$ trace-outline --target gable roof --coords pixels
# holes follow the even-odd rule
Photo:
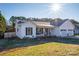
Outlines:
[[[43,19],[42,19],[39,21],[39,19],[35,20],[32,19],[30,20],[30,18],[26,18],[26,20],[25,19],[24,17],[23,20],[20,19],[19,20],[21,20],[21,22],[18,22],[18,23],[24,23],[24,21],[34,21],[34,24],[38,26],[49,27],[53,26],[53,27],[56,27],[56,26],[58,27],[61,26],[65,21],[70,20],[74,26],[75,25],[76,27],[79,27],[79,22],[76,21],[72,19],[58,20],[58,19],[52,20],[52,21],[42,21]],[[48,23],[50,23],[49,25]],[[23,21],[23,22],[22,21]]]
[[[64,22],[68,20],[69,19],[64,19],[66,20],[58,21],[59,20],[51,22],[52,25],[57,26],[61,26]]]

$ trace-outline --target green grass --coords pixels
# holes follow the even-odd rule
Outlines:
[[[0,44],[0,45],[4,45],[2,46],[6,48],[6,50],[0,52],[0,55],[3,56],[67,56],[72,55],[70,56],[75,55],[75,56],[79,55],[79,44],[78,46],[79,40],[77,39],[78,40],[74,39],[66,39],[68,38],[61,39],[60,38],[60,41],[52,41],[56,39],[59,40],[56,38],[50,38],[50,39],[46,41],[47,40],[43,40],[31,39],[33,40],[27,39],[21,40],[15,39],[17,40],[13,39],[15,40],[0,40],[0,42],[3,42],[1,43]]]
[[[1,52],[0,53],[1,57],[2,55],[9,56],[55,56],[60,55],[58,56],[65,55],[79,55],[79,45],[67,44],[62,43],[50,42],[52,43],[47,43],[33,46],[23,47],[16,48],[5,51]]]

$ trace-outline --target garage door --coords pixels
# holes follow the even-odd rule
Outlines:
[[[65,30],[61,30],[61,36],[72,36],[73,34],[73,30],[67,30],[69,31]]]
[[[71,36],[73,35],[73,30],[68,30],[68,35]]]
[[[67,36],[67,30],[63,29],[61,31],[61,36]]]

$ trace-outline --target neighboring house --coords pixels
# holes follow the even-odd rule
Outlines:
[[[26,20],[16,20],[15,22],[16,34],[19,38],[23,38],[27,37],[34,38],[41,36],[73,36],[74,35],[74,31],[75,27],[73,23],[69,20],[65,19],[67,20],[57,21],[51,22],[53,21],[50,22],[40,21]]]
[[[50,22],[44,22],[38,21],[40,22],[36,21],[24,20],[16,20],[15,25],[16,31],[16,35],[20,38],[29,37],[34,38],[40,36],[50,36],[52,34],[50,33],[51,31],[54,27],[55,26],[50,25]]]

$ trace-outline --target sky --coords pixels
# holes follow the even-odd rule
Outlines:
[[[65,19],[69,18],[70,19],[74,19],[78,21],[79,21],[79,4],[77,3],[72,3],[58,4],[61,6],[58,6],[62,8],[60,8],[55,11],[54,8],[55,7],[57,6],[54,6],[53,8],[54,3],[24,3],[26,4],[22,3],[15,3],[17,4],[13,3],[0,3],[0,9],[2,13],[5,17],[8,22],[11,16],[23,16],[27,18],[29,17],[42,18],[60,18]]]

